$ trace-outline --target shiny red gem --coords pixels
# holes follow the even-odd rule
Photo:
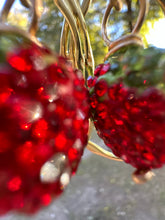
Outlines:
[[[0,214],[4,214],[12,210],[33,214],[43,206],[48,206],[53,198],[59,196],[63,190],[63,183],[60,176],[68,169],[68,175],[76,171],[82,155],[84,148],[87,144],[89,111],[88,92],[84,85],[83,77],[80,71],[75,71],[67,60],[62,57],[55,56],[47,49],[33,44],[31,45],[27,44],[9,52],[6,47],[6,55],[3,61],[1,61],[0,82],[0,180]],[[44,169],[52,169],[54,173],[57,170],[58,175],[52,180],[46,178]],[[79,150],[80,154],[74,151],[74,144],[78,142]],[[51,165],[53,160],[55,165]]]

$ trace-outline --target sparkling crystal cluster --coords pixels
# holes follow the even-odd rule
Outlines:
[[[0,215],[12,210],[16,210],[27,213],[33,213],[43,206],[47,206],[51,202],[52,198],[61,194],[64,188],[69,182],[70,177],[75,173],[87,142],[89,108],[88,99],[88,93],[84,85],[84,80],[80,71],[72,69],[71,64],[64,58],[53,54],[47,49],[43,47],[42,48],[34,44],[23,44],[12,49],[4,47],[0,49],[1,56],[0,63]]]
[[[88,84],[90,92],[91,116],[97,130],[98,134],[104,141],[107,146],[111,148],[114,154],[135,167],[139,170],[147,170],[161,167],[165,162],[165,54],[163,50],[154,48],[143,49],[143,48],[137,47],[128,49],[126,53],[118,53],[116,57],[112,58],[109,63],[100,65],[96,68],[94,77],[88,77]]]

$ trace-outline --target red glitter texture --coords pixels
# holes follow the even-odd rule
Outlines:
[[[104,141],[107,146],[112,149],[113,153],[117,156],[121,158],[126,162],[137,168],[139,170],[144,170],[161,167],[165,162],[165,95],[161,91],[154,87],[150,87],[141,93],[139,93],[138,89],[127,87],[122,83],[117,82],[110,85],[106,88],[105,86],[98,86],[99,82],[103,85],[103,80],[98,78],[90,97],[91,109],[91,116],[97,130],[98,134]],[[97,76],[99,72],[96,68]]]
[[[43,206],[47,206],[51,201],[53,197],[59,196],[62,192],[63,187],[60,182],[60,176],[52,183],[43,183],[40,179],[40,170],[43,164],[49,160],[53,156],[60,153],[65,155],[67,159],[66,168],[70,168],[72,173],[76,171],[84,148],[87,143],[88,124],[89,112],[88,93],[85,87],[83,78],[80,74],[73,70],[70,63],[64,58],[52,55],[50,51],[40,47],[34,45],[28,45],[6,54],[6,59],[1,67],[0,78],[0,178],[0,214],[4,214],[12,210],[27,213],[34,213]],[[74,149],[73,147],[76,142],[81,143],[80,149]],[[54,63],[46,63],[46,60],[54,60]],[[50,59],[46,59],[49,55]]]

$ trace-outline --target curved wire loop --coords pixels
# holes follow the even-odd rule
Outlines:
[[[104,149],[91,141],[88,141],[87,149],[91,151],[93,153],[103,157],[106,158],[113,160],[119,161],[123,161],[123,160],[117,157],[112,153]]]
[[[7,17],[12,6],[15,1],[16,0],[6,0],[6,1],[2,9],[0,16],[0,21],[1,23],[6,21],[7,19]]]
[[[55,3],[64,15],[65,19],[63,26],[61,37],[60,49],[60,53],[64,56],[67,57],[72,60],[74,67],[82,70],[84,75],[84,77],[86,80],[88,76],[93,74],[94,70],[94,61],[89,36],[86,25],[84,17],[88,10],[91,0],[84,0],[81,6],[78,0],[54,0]],[[71,29],[71,37],[69,33]]]
[[[42,45],[35,37],[31,36],[31,34],[22,30],[19,28],[12,26],[7,25],[2,23],[1,25],[0,23],[0,35],[4,35],[2,34],[9,35],[13,34],[20,37],[22,37],[25,41],[29,42],[33,42],[39,46],[42,47]]]
[[[21,3],[24,7],[29,8],[31,7],[31,0],[20,0]]]
[[[20,0],[21,4],[27,8],[32,12],[32,18],[29,29],[30,36],[34,38],[36,34],[38,27],[38,21],[42,13],[43,9],[42,4],[42,0]],[[0,16],[0,21],[1,23],[5,23],[7,20],[8,15],[12,6],[15,1],[16,0],[6,0],[6,1],[2,9]],[[17,27],[16,30],[18,30]],[[36,42],[38,41],[36,40],[35,40]]]
[[[70,52],[72,52],[72,50],[68,52],[68,39],[69,35],[68,37],[69,31],[69,25],[65,19],[64,20],[63,26],[61,34],[60,50],[60,54],[66,57],[70,57]],[[91,0],[84,0],[81,6],[81,9],[84,16],[85,16],[89,8],[89,6],[91,2]],[[74,46],[74,44],[72,44],[72,49]]]
[[[144,21],[148,6],[148,1],[146,0],[139,0],[140,8],[139,13],[136,24],[135,25],[133,29],[132,33],[129,34],[120,38],[113,42],[110,40],[107,34],[107,23],[112,9],[114,6],[116,10],[119,11],[122,9],[122,4],[121,0],[110,0],[103,17],[102,28],[102,35],[105,42],[108,46],[109,51],[105,57],[106,60],[111,54],[124,47],[132,44],[136,44],[142,46],[143,46],[143,43],[139,35],[138,35]]]
[[[157,0],[161,7],[165,15],[165,0]]]
[[[31,0],[31,4],[30,9],[32,12],[32,18],[31,23],[29,29],[29,33],[33,36],[35,36],[38,29],[38,21],[42,14],[43,10],[42,0]]]

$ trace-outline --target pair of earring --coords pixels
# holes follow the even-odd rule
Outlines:
[[[77,69],[75,70],[66,58],[56,55],[35,38],[39,15],[40,1],[33,1],[21,0],[22,4],[32,10],[33,14],[31,25],[29,29],[30,34],[4,24],[11,6],[14,1],[8,0],[2,10],[0,27],[1,35],[1,45],[0,76],[0,169],[0,214],[13,210],[26,213],[33,213],[43,206],[50,204],[52,198],[60,195],[72,176],[76,171],[86,145],[92,152],[111,159],[122,160],[138,168],[134,175],[135,181],[143,181],[147,178],[152,176],[151,169],[161,167],[165,162],[165,152],[164,148],[165,138],[164,132],[165,122],[164,67],[164,51],[153,48],[143,49],[141,39],[138,34],[146,13],[146,1],[140,0],[140,11],[138,19],[132,33],[113,42],[109,40],[106,31],[106,26],[111,9],[115,7],[118,11],[121,7],[120,1],[111,0],[108,5],[103,20],[103,37],[110,50],[105,58],[108,62],[101,64],[93,71],[93,58],[84,18],[91,1],[84,0],[81,6],[76,0],[54,1],[65,16],[66,20],[64,24],[61,41],[61,53],[69,58]],[[102,149],[90,141],[88,143],[89,116],[93,122],[99,135],[116,156]],[[71,29],[72,36],[68,35]]]

